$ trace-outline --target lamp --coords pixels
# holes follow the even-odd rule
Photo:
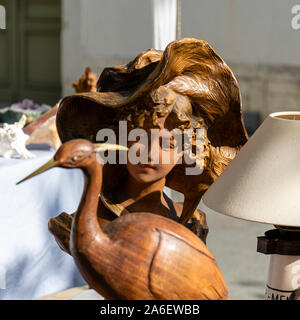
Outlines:
[[[291,295],[300,285],[300,112],[278,112],[270,114],[245,145],[236,157],[213,184],[204,195],[200,204],[200,209],[207,213],[215,212],[242,219],[275,225],[276,229],[267,231],[263,237],[258,237],[257,251],[262,253],[271,255],[270,260],[269,273],[265,299],[289,299]]]

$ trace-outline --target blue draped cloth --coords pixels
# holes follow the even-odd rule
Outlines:
[[[54,168],[19,185],[15,184],[20,180],[52,158],[54,150],[36,150],[32,151],[37,157],[33,159],[6,159],[0,158],[0,299],[34,299],[76,286],[84,285],[85,283],[75,265],[73,259],[59,248],[53,236],[48,231],[48,220],[64,211],[70,214],[76,210],[81,196],[83,185],[83,177],[79,169],[70,170],[59,168]]]

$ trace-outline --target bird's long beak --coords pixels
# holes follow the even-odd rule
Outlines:
[[[96,153],[105,151],[110,150],[121,150],[128,151],[128,148],[124,146],[115,144],[104,143],[100,143],[98,144],[94,144],[95,147],[94,152],[96,152]]]
[[[23,179],[18,182],[17,185],[33,177],[50,169],[57,166],[58,165],[58,161],[55,161],[52,157],[52,159],[42,166]],[[103,143],[101,144],[94,144],[95,148],[94,147],[94,152],[102,152],[108,150],[123,150],[127,151],[129,149],[128,148],[123,146],[114,144]]]
[[[39,168],[23,179],[18,182],[17,185],[33,177],[50,169],[57,166],[58,162],[59,161],[55,161],[52,157],[52,159]]]

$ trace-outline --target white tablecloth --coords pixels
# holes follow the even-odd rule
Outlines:
[[[23,178],[53,157],[54,151],[32,151],[38,156],[34,159],[13,159],[7,160],[0,157],[0,299],[34,299],[60,291],[68,288],[85,284],[74,263],[72,257],[60,250],[53,237],[48,231],[48,220],[64,211],[70,213],[75,211],[79,202],[82,191],[83,183],[82,173],[77,169],[70,170],[59,168],[52,169],[17,186],[16,182]]]

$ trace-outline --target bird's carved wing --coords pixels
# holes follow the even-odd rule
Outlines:
[[[151,292],[156,299],[164,299],[164,288],[168,288],[168,299],[201,300],[214,300],[227,299],[228,291],[222,275],[213,257],[208,250],[204,250],[184,239],[166,231],[156,229],[160,236],[159,244],[153,258],[149,273],[149,288]],[[176,264],[172,263],[174,260],[174,255],[178,255]],[[165,253],[172,252],[172,259]]]

